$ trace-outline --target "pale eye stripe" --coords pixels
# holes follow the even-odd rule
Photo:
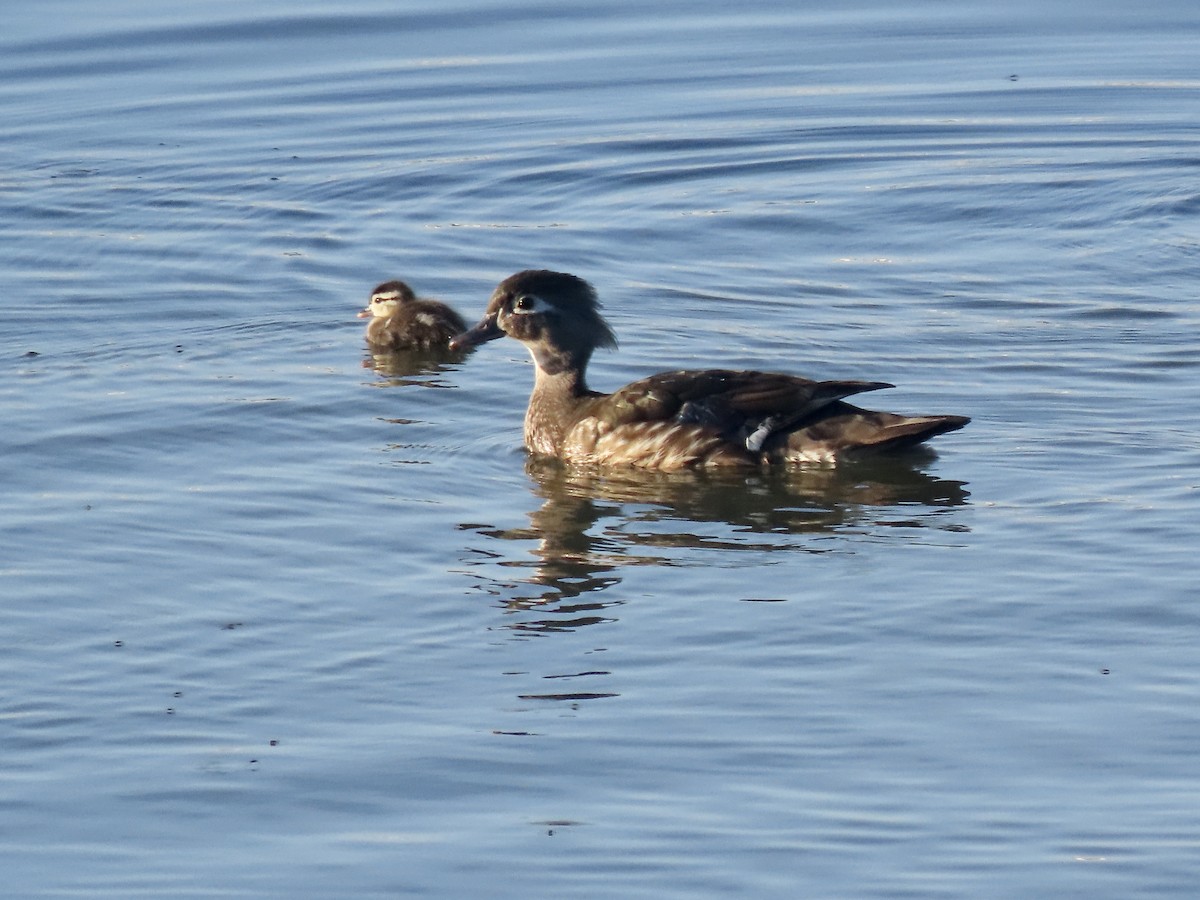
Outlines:
[[[512,309],[513,315],[529,315],[548,312],[554,307],[538,296],[527,294],[518,299],[523,299],[527,298],[533,301],[531,308],[521,308],[514,302]]]

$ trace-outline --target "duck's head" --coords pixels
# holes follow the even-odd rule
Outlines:
[[[577,276],[544,270],[526,270],[513,275],[501,282],[493,292],[483,319],[473,328],[451,340],[451,348],[458,349],[472,347],[507,335],[521,341],[527,348],[542,371],[553,375],[568,369],[583,370],[596,347],[616,348],[617,342],[615,336],[599,311],[600,304],[591,285]]]
[[[415,295],[411,288],[403,281],[390,281],[379,285],[372,291],[367,307],[362,310],[356,316],[360,318],[383,318],[393,315],[402,304],[415,300]]]

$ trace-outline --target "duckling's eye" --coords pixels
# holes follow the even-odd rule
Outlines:
[[[537,307],[537,299],[530,295],[523,295],[516,298],[513,304],[514,312],[527,313],[534,312]]]

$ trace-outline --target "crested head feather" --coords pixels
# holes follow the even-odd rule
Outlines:
[[[618,344],[616,336],[600,311],[601,305],[595,290],[586,280],[570,274],[546,270],[530,270],[520,271],[501,282],[493,297],[512,297],[529,294],[539,297],[558,310],[571,320],[571,324],[587,334],[593,347],[616,348]]]

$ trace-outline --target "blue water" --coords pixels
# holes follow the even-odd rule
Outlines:
[[[14,897],[1192,898],[1200,878],[1199,371],[1200,236],[1199,15],[1191,2],[836,4],[431,3],[147,3],[7,2],[0,44],[0,459],[0,893]],[[896,382],[880,408],[974,417],[929,453],[823,471],[708,476],[578,472],[527,460],[519,443],[532,369],[515,342],[490,343],[463,363],[371,358],[355,315],[375,283],[398,277],[476,317],[499,279],[533,265],[575,272],[596,284],[622,348],[594,359],[591,383],[607,390],[658,369],[717,364]]]

